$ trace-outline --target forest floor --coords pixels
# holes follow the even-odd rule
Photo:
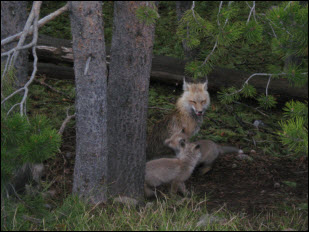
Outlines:
[[[201,199],[206,199],[206,208],[211,212],[224,207],[229,211],[254,217],[272,212],[287,216],[291,210],[301,212],[302,224],[300,229],[308,229],[308,157],[290,152],[281,144],[276,133],[280,128],[277,123],[282,119],[282,104],[272,111],[254,110],[256,104],[248,99],[245,104],[222,105],[216,98],[216,93],[210,91],[212,102],[204,118],[204,123],[198,135],[194,137],[193,141],[199,139],[211,139],[220,144],[232,144],[244,150],[250,159],[240,160],[236,159],[236,154],[226,154],[219,158],[214,165],[212,170],[202,176],[196,170],[186,184],[188,189]],[[45,162],[46,174],[45,179],[49,190],[54,191],[54,200],[60,202],[72,193],[73,176],[75,152],[75,123],[73,119],[64,131],[61,152],[55,157]],[[32,113],[47,114],[58,129],[65,117],[66,108],[74,103],[74,100],[65,97],[37,83],[32,88],[31,97]],[[148,125],[150,126],[165,115],[169,110],[173,108],[177,99],[181,94],[181,87],[165,86],[158,84],[152,84],[150,89],[149,102],[149,115]],[[67,81],[46,80],[47,83],[63,92],[72,89],[73,82]],[[257,129],[251,123],[256,120],[262,120],[266,126]],[[74,91],[68,94],[74,97]]]

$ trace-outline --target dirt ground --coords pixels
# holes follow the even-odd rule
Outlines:
[[[308,158],[291,159],[291,157],[273,157],[253,152],[249,154],[253,159],[253,161],[243,160],[236,160],[236,154],[227,154],[220,157],[209,172],[202,176],[199,173],[197,169],[186,183],[187,187],[203,199],[206,193],[207,204],[208,209],[216,209],[225,204],[228,210],[235,212],[243,212],[247,214],[255,214],[267,210],[274,209],[279,205],[283,203],[296,207],[300,204],[308,201]],[[48,171],[46,178],[53,183],[50,189],[56,190],[56,195],[58,199],[62,199],[66,196],[71,193],[72,189],[75,149],[75,135],[74,128],[68,128],[63,135],[64,141],[60,152],[55,159],[45,162]],[[296,183],[296,186],[287,186],[286,181]]]
[[[308,200],[308,159],[297,159],[293,161],[288,158],[267,157],[258,153],[250,154],[254,161],[240,160],[235,159],[236,155],[228,154],[219,158],[211,170],[203,176],[200,176],[198,172],[195,172],[189,182],[191,186],[198,195],[202,195],[206,194],[208,200],[207,205],[211,208],[216,208],[221,205],[225,204],[229,210],[239,212],[244,212],[249,214],[258,213],[264,210],[273,209],[284,202],[290,205],[296,206]],[[291,187],[285,184],[285,181],[295,182],[297,187]]]

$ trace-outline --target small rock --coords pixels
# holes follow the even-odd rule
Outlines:
[[[280,188],[280,183],[276,182],[274,185],[274,188]]]
[[[252,149],[250,152],[250,154],[256,154],[256,151]]]
[[[253,124],[256,128],[265,126],[266,125],[262,122],[264,121],[259,120],[255,120],[253,123]]]
[[[232,167],[234,170],[237,166],[237,164],[233,163]]]
[[[267,191],[263,190],[259,193],[263,194]]]

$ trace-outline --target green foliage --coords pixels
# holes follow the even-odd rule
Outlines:
[[[292,55],[303,56],[308,56],[308,4],[304,5],[300,5],[300,3],[296,1],[292,2],[284,2],[277,7],[273,8],[266,13],[266,17],[268,18],[276,33],[277,37],[273,39],[273,43],[272,46],[273,52],[280,54],[284,54],[283,58],[286,58]]]
[[[20,115],[17,107],[16,107],[11,111],[12,107],[21,101],[21,96],[18,94],[4,103],[1,107],[1,185],[8,181],[16,169],[17,169],[27,162],[34,163],[39,163],[53,156],[59,149],[61,141],[61,137],[56,130],[52,129],[51,125],[48,119],[44,116],[39,115],[30,117]],[[6,88],[2,93],[1,101],[12,92],[14,91],[14,72],[10,71],[8,75],[5,76],[1,82]]]
[[[246,83],[244,86],[244,87],[241,92],[241,93],[244,97],[249,98],[249,97],[251,98],[256,96],[257,92],[254,86],[251,85]]]
[[[282,109],[285,111],[284,114],[285,117],[295,119],[298,117],[301,117],[306,119],[306,124],[308,124],[308,102],[305,104],[301,102],[297,101],[296,102],[292,100],[286,103],[284,108]]]
[[[186,45],[191,49],[198,47],[200,44],[202,39],[203,39],[211,33],[212,33],[213,29],[213,25],[208,21],[204,20],[196,11],[190,9],[185,12],[179,23],[177,30],[177,34],[180,39],[184,41],[185,41]]]
[[[43,26],[45,27],[40,28],[40,33],[54,37],[59,38],[68,39],[72,39],[71,34],[71,28],[70,21],[69,12],[64,12],[64,13],[60,15]],[[40,13],[40,18],[44,17],[62,7],[66,4],[66,2],[56,1],[43,1]],[[31,8],[30,3],[32,6],[32,2],[29,2],[29,8],[28,6],[29,12]]]
[[[282,143],[288,146],[289,150],[301,154],[306,153],[308,156],[308,101],[306,104],[299,102],[290,101],[286,103],[284,110],[285,111],[284,115],[287,120],[280,122],[283,132],[277,132],[280,136]]]
[[[148,2],[153,5],[151,6],[153,7],[145,6],[140,6],[136,11],[136,16],[139,20],[143,22],[147,25],[149,25],[154,24],[159,17],[160,17],[157,11],[157,9],[153,2]]]
[[[241,37],[243,33],[244,23],[242,22],[235,22],[232,24],[227,24],[225,28],[220,28],[218,36],[218,44],[227,47],[229,46],[236,41]]]
[[[253,44],[262,42],[263,36],[263,27],[262,25],[258,23],[253,20],[251,20],[244,28],[244,29],[243,33],[244,37],[249,44]]]
[[[24,197],[17,203],[11,200],[4,199],[1,209],[1,231],[55,231],[132,231],[169,230],[190,231],[243,231],[266,230],[286,230],[290,228],[301,231],[306,229],[307,221],[307,203],[301,203],[298,208],[293,208],[287,205],[276,205],[275,210],[261,214],[262,213],[244,217],[243,213],[235,213],[231,212],[224,207],[209,212],[207,205],[207,199],[203,198],[199,199],[194,195],[190,198],[164,198],[153,201],[146,202],[146,206],[137,208],[110,202],[106,204],[91,206],[82,201],[75,196],[71,195],[62,202],[57,204],[53,210],[48,210],[43,206],[47,204],[42,197]],[[283,183],[289,186],[294,187],[296,183],[289,181],[283,181]]]
[[[266,109],[274,108],[277,103],[275,98],[273,97],[275,96],[269,95],[260,95],[257,100],[258,100],[260,106],[261,106]]]
[[[294,85],[298,87],[304,86],[308,81],[308,69],[301,68],[301,66],[294,63],[287,65],[284,69],[284,73],[286,73],[285,77]]]
[[[231,88],[224,89],[218,92],[218,99],[224,104],[229,104],[233,102],[234,101],[238,100],[240,98],[240,94],[237,91],[235,87],[229,87]]]
[[[37,163],[41,162],[53,156],[58,151],[61,141],[61,137],[55,130],[50,127],[48,119],[43,116],[37,116],[27,121],[26,117],[22,116],[17,113],[7,117],[6,114],[2,113],[1,122],[1,182],[8,180],[16,168],[21,167],[25,162]]]

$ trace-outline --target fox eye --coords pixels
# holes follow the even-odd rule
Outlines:
[[[206,102],[206,100],[204,100],[200,103],[205,104]]]
[[[196,104],[196,102],[194,101],[190,101],[191,103]]]

